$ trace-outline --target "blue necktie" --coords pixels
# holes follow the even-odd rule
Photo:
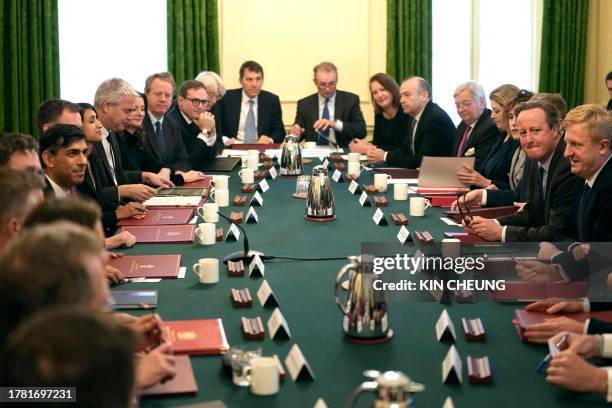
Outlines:
[[[585,215],[591,189],[586,183],[583,188],[578,207],[577,222],[578,236],[579,242],[584,242],[588,241],[587,236],[587,226],[585,222]]]
[[[248,144],[257,143],[257,129],[256,129],[254,113],[253,109],[254,101],[253,99],[249,99],[248,104],[249,102],[249,108],[246,119],[245,126],[245,138],[244,142]]]
[[[330,98],[326,98],[325,101],[323,109],[321,118],[324,119],[330,119],[330,114],[328,105],[329,99]],[[318,144],[325,145],[329,145],[329,134],[330,132],[328,127],[325,131],[320,131],[320,134],[326,137],[328,139],[322,138],[320,138],[320,143]]]
[[[157,121],[155,124],[155,135],[157,144],[159,148],[159,155],[161,159],[165,162],[167,159],[167,146],[162,132],[161,121]]]
[[[544,180],[545,175],[545,171],[543,167],[540,165],[538,166],[539,178],[539,183],[540,195],[542,199],[542,202],[544,202],[546,191],[544,184],[545,178]]]

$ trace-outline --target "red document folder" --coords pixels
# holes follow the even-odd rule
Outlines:
[[[581,297],[586,297],[589,289],[589,282],[565,282],[543,283],[538,283],[523,281],[505,281],[505,290],[491,291],[489,292],[492,299],[496,301],[537,301],[552,298],[577,299]]]
[[[137,243],[189,243],[193,242],[195,235],[195,225],[176,225],[154,226],[125,226],[121,228],[121,231],[128,231],[137,237]]]
[[[526,327],[533,324],[537,324],[553,318],[564,316],[580,322],[584,322],[589,318],[594,318],[608,322],[612,322],[612,311],[583,312],[577,313],[568,313],[550,314],[543,312],[537,312],[527,311],[523,309],[516,309],[515,312],[516,317],[513,321],[514,324],[520,339],[525,342],[524,333]]]
[[[148,278],[177,278],[180,266],[181,255],[140,255],[138,256],[126,256],[115,258],[110,260],[109,264],[117,269],[127,278],[137,278],[141,277]]]
[[[192,182],[183,184],[181,187],[186,188],[205,188],[209,190],[210,190],[212,183],[212,177],[210,176],[205,176],[204,179],[197,181]],[[206,194],[203,196],[205,197],[208,195]]]
[[[221,319],[205,319],[201,320],[165,321],[163,325],[172,344],[174,354],[205,355],[225,354],[229,347]]]
[[[137,225],[140,226],[163,225],[180,225],[187,224],[193,216],[193,209],[188,208],[186,209],[167,209],[161,210],[155,209],[147,211],[145,218],[141,219],[136,219],[130,218],[121,220],[116,224],[119,226],[133,226]]]
[[[175,377],[163,383],[159,383],[142,391],[141,395],[146,396],[176,395],[181,394],[196,394],[198,390],[189,356],[175,356],[175,367],[176,373]]]

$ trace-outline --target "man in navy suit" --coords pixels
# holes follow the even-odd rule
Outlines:
[[[368,159],[371,163],[380,163],[384,162],[386,166],[409,168],[414,169],[420,167],[423,156],[450,156],[452,151],[455,128],[453,123],[447,113],[436,104],[431,101],[431,88],[427,81],[420,77],[410,77],[403,81],[400,88],[400,103],[404,112],[410,116],[411,121],[407,135],[397,135],[403,138],[403,144],[400,148],[387,152],[377,148],[373,148],[367,153]]]
[[[242,88],[228,90],[217,104],[225,146],[238,142],[249,143],[281,143],[285,135],[284,126],[282,120],[282,112],[279,98],[275,94],[262,90],[264,75],[262,66],[254,61],[246,61],[239,69],[239,78]]]
[[[295,122],[291,129],[292,134],[300,136],[307,141],[314,141],[321,145],[334,144],[345,148],[353,139],[363,139],[366,135],[365,121],[361,111],[359,97],[353,93],[337,90],[337,68],[332,62],[322,62],[314,67],[314,76],[313,81],[318,90],[318,92],[298,101]]]

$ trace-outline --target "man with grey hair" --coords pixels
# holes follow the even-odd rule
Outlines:
[[[295,135],[300,136],[307,141],[314,141],[321,145],[336,145],[346,148],[353,139],[363,139],[366,135],[365,121],[360,106],[360,101],[358,95],[349,92],[337,90],[338,75],[336,66],[330,62],[321,62],[313,68],[314,76],[313,80],[318,92],[299,100],[297,104],[295,123],[291,128],[290,132]]]
[[[485,93],[481,85],[473,81],[468,81],[458,86],[454,93],[455,106],[458,114],[462,120],[455,132],[455,137],[453,146],[452,155],[458,157],[475,157],[475,170],[479,172],[491,148],[500,135],[499,131],[491,118],[491,110],[486,107]]]
[[[96,184],[106,202],[118,204],[125,198],[141,202],[145,201],[155,195],[155,189],[141,183],[159,186],[172,186],[167,178],[151,172],[131,171],[127,173],[123,168],[116,132],[124,131],[128,115],[133,109],[136,93],[130,84],[120,78],[112,78],[101,83],[96,91],[94,102],[98,117],[103,126],[102,131],[103,137],[101,142],[97,142],[94,146],[94,150],[100,158],[101,170],[92,173],[99,174]]]
[[[403,138],[403,145],[399,148],[386,152],[381,149],[373,147],[367,152],[368,160],[372,163],[383,163],[387,166],[409,168],[414,169],[420,167],[423,156],[449,156],[451,152],[453,134],[455,129],[452,121],[446,112],[431,100],[431,89],[429,84],[424,78],[413,76],[404,80],[400,87],[400,104],[404,112],[410,116],[411,120],[407,135],[397,135]]]

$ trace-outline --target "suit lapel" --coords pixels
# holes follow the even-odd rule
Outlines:
[[[95,143],[94,148],[99,158],[102,163],[107,176],[111,182],[114,180],[112,170],[108,161],[102,142],[99,142]]]
[[[548,219],[547,215],[549,211],[549,197],[552,189],[555,185],[558,174],[563,164],[560,160],[563,159],[563,153],[565,149],[565,142],[562,136],[555,149],[549,168],[547,175],[546,187],[546,191],[544,195],[545,213],[546,222],[548,222]]]

